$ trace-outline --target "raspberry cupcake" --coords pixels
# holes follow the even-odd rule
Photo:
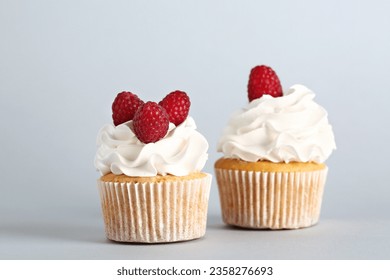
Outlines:
[[[190,104],[188,95],[181,91],[176,91],[169,94],[159,103],[151,102],[144,102],[134,94],[127,92],[123,92],[117,95],[112,105],[114,125],[110,124],[104,126],[98,133],[97,142],[98,147],[95,159],[95,166],[100,172],[101,176],[98,180],[98,187],[100,195],[106,235],[109,240],[124,242],[160,243],[181,241],[195,239],[204,236],[206,228],[207,212],[211,179],[211,175],[201,171],[208,157],[208,142],[196,129],[195,121],[188,115]]]
[[[215,170],[219,191],[223,220],[227,224],[246,228],[265,229],[292,229],[308,227],[317,223],[319,219],[323,192],[328,169],[324,162],[336,147],[332,128],[328,121],[327,112],[314,101],[315,94],[303,85],[294,85],[283,93],[279,79],[274,71],[270,67],[262,65],[252,69],[249,79],[248,88],[249,102],[246,107],[235,113],[231,118],[218,143],[218,151],[225,155],[215,162]]]

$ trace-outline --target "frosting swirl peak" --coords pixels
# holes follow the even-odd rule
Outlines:
[[[233,115],[223,133],[218,144],[218,151],[224,153],[225,157],[236,158],[251,162],[266,160],[273,162],[316,162],[321,163],[325,161],[336,147],[332,128],[328,121],[327,112],[313,100],[315,95],[312,91],[302,85],[294,85],[281,97],[274,98],[269,95],[264,95],[260,98],[254,100],[245,107]]]
[[[127,122],[117,126],[109,124],[104,126],[98,133],[97,142],[98,149],[95,158],[95,166],[100,172],[102,176],[111,172],[116,175],[123,174],[136,177],[150,177],[158,174],[163,175],[169,174],[177,176],[184,176],[194,172],[198,172],[203,168],[208,157],[208,141],[196,129],[195,121],[189,116],[185,121],[176,127],[173,123],[170,122],[168,132],[164,138],[154,143],[145,144],[138,140],[132,129],[132,121]]]

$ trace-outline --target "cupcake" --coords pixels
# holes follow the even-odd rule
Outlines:
[[[294,229],[308,227],[317,223],[319,219],[323,193],[328,169],[324,162],[336,147],[332,128],[328,121],[327,112],[314,101],[315,94],[304,85],[295,85],[283,92],[279,79],[276,74],[270,67],[262,65],[252,69],[249,79],[248,88],[249,103],[232,116],[218,143],[218,149],[224,156],[215,162],[215,171],[219,192],[223,221],[227,224],[241,227],[259,229]]]
[[[201,171],[208,157],[208,142],[196,129],[196,124],[192,117],[188,116],[190,101],[186,93],[178,90],[169,94],[159,103],[150,102],[145,103],[134,94],[129,92],[123,92],[118,94],[112,105],[114,124],[108,124],[100,129],[97,139],[97,152],[95,158],[95,166],[101,175],[97,182],[100,195],[106,235],[108,239],[123,242],[160,243],[181,241],[195,239],[204,236],[206,228],[207,212],[211,180],[211,175]]]

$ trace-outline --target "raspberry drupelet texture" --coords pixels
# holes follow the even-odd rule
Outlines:
[[[149,101],[139,107],[139,108],[135,114],[133,121],[133,126],[134,132],[138,139],[145,144],[152,143],[156,142],[161,139],[165,136],[168,130],[169,126],[169,117],[165,109],[156,103]]]
[[[184,122],[188,115],[191,103],[189,98],[187,94],[186,93],[182,91],[176,90],[176,91],[169,93],[164,99],[159,102],[159,106],[160,105],[165,109],[169,116],[169,121],[173,123],[177,126],[183,122]]]
[[[117,95],[112,105],[112,115],[113,121],[116,126],[125,122],[132,120],[138,108],[144,103],[137,95],[130,92],[123,91]]]
[[[280,81],[277,75],[274,70],[270,67],[263,65],[257,66],[252,69],[249,77],[248,88],[248,95],[249,101],[259,98],[265,94],[270,95],[274,97],[280,97],[283,95],[282,88]]]

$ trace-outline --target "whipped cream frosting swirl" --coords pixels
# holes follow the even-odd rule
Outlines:
[[[177,176],[184,176],[194,172],[199,172],[203,168],[208,157],[207,151],[209,146],[207,141],[203,135],[196,131],[196,125],[194,121],[190,116],[185,121],[176,127],[173,123],[170,122],[168,132],[164,138],[154,143],[143,143],[137,138],[132,129],[132,121],[116,126],[109,124],[100,129],[97,139],[97,143],[98,149],[95,158],[95,166],[100,172],[102,176],[111,172],[117,175],[124,174],[128,176],[141,177],[150,177],[158,174],[163,175],[169,174]]]
[[[323,163],[336,147],[332,128],[328,121],[327,112],[313,100],[315,95],[312,91],[302,85],[294,85],[281,97],[274,98],[267,94],[251,102],[244,108],[233,115],[223,133],[218,144],[218,151],[224,153],[225,157],[236,158],[251,162],[266,160],[273,162],[312,162]]]

